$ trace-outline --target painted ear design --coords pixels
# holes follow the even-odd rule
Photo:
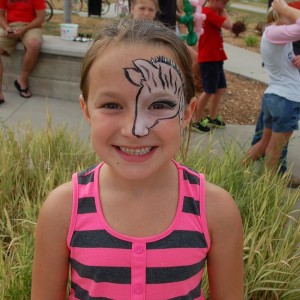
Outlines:
[[[126,78],[130,81],[129,82],[136,86],[140,86],[142,85],[143,75],[139,71],[134,68],[125,68],[124,70]]]

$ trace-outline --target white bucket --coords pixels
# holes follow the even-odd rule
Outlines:
[[[78,33],[78,24],[69,24],[65,23],[67,24],[60,24],[61,34],[61,38],[64,40],[70,40],[72,41],[77,37]]]

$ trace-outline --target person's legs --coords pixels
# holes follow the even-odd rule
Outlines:
[[[4,98],[3,91],[2,93],[3,75],[4,70],[3,65],[2,58],[1,56],[4,55],[10,56],[13,52],[17,43],[17,41],[13,39],[9,38],[8,38],[6,34],[2,28],[0,28],[0,96],[0,100],[3,100],[3,101],[0,101],[2,103],[4,103]]]
[[[212,97],[210,104],[208,120],[209,120],[209,125],[213,127],[223,127],[226,125],[222,120],[221,116],[218,113],[219,105],[222,99],[222,97],[227,87],[227,84],[223,66],[224,62],[223,61],[219,61],[214,63],[215,72],[215,76],[214,78],[216,86],[215,92],[213,96]]]
[[[264,126],[263,119],[263,114],[262,110],[261,110],[258,117],[256,124],[255,131],[251,144],[252,145],[253,145],[260,141],[261,139]]]
[[[32,39],[25,42],[24,45],[26,49],[23,59],[22,68],[21,72],[17,80],[20,85],[22,89],[26,89],[28,86],[28,78],[36,63],[38,58],[41,44],[38,40],[34,39]],[[27,96],[31,94],[27,91]]]
[[[204,117],[204,113],[205,107],[206,107],[209,100],[213,95],[211,94],[205,93],[207,92],[202,92],[197,101],[197,103],[195,113],[195,121],[199,121]]]
[[[251,161],[255,161],[265,155],[266,150],[269,144],[272,134],[272,130],[268,128],[265,127],[263,130],[262,139],[252,146],[250,148],[247,153],[246,157],[243,162],[245,164],[246,164]]]
[[[261,110],[258,117],[255,129],[255,131],[251,144],[252,146],[259,142],[261,139],[264,126],[263,119],[263,114],[262,110]],[[279,160],[279,172],[283,174],[284,173],[287,171],[287,160],[288,146],[288,142],[282,151]]]
[[[22,39],[23,44],[25,49],[25,53],[23,59],[21,72],[17,79],[16,83],[15,81],[16,88],[23,90],[24,91],[20,91],[21,96],[26,97],[30,97],[31,95],[28,89],[29,80],[29,76],[33,69],[37,61],[39,54],[43,38],[41,28],[34,28],[34,29],[27,30]]]
[[[293,132],[293,131],[289,132],[272,132],[271,138],[269,143],[265,151],[265,165],[267,169],[276,171],[277,170],[280,163],[280,157],[283,150],[287,145],[290,138]]]
[[[2,90],[3,76],[3,69],[2,56],[4,53],[5,52],[3,48],[2,50],[0,47],[0,104],[4,102],[4,97]],[[3,101],[1,101],[2,99]]]
[[[222,98],[223,95],[226,89],[224,88],[220,88],[222,89],[218,89],[216,93],[212,95],[212,97],[210,102],[209,115],[212,120],[216,119],[217,118],[217,114],[220,102],[221,102]]]

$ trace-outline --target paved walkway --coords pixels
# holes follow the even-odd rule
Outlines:
[[[53,127],[62,126],[66,126],[73,131],[77,131],[82,138],[86,139],[89,135],[89,129],[82,117],[78,101],[66,101],[50,98],[39,97],[34,95],[29,99],[21,98],[16,91],[15,93],[5,93],[6,103],[0,106],[0,122],[4,122],[5,125],[15,128],[20,127],[24,127],[24,123],[30,123],[31,127],[37,129],[41,129],[45,128],[47,121],[47,113],[51,114]],[[224,45],[229,59],[225,62],[225,69],[234,73],[240,74],[249,78],[261,81],[267,83],[268,78],[261,65],[261,58],[259,54],[227,44]],[[223,142],[236,141],[246,150],[250,145],[251,139],[254,132],[254,126],[248,125],[227,125],[225,129],[215,130],[213,137],[215,147],[218,150]],[[300,143],[300,134],[298,130],[294,134],[289,146],[288,162],[294,174],[300,177],[300,161],[299,157]],[[203,143],[208,140],[206,135],[193,133],[192,139],[194,143],[199,142]]]

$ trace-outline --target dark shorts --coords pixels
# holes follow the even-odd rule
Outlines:
[[[225,62],[221,61],[216,61],[218,62],[207,62],[199,63],[199,67],[201,75],[202,83],[204,92],[208,94],[214,94],[216,93],[218,89],[226,88],[227,86],[224,70],[223,66]]]
[[[278,133],[283,132],[290,132],[298,129],[299,125],[298,125],[300,114],[300,103],[298,102],[287,100],[286,98],[273,94],[264,94],[262,101],[262,106],[264,126],[269,129],[273,129],[271,130]]]

